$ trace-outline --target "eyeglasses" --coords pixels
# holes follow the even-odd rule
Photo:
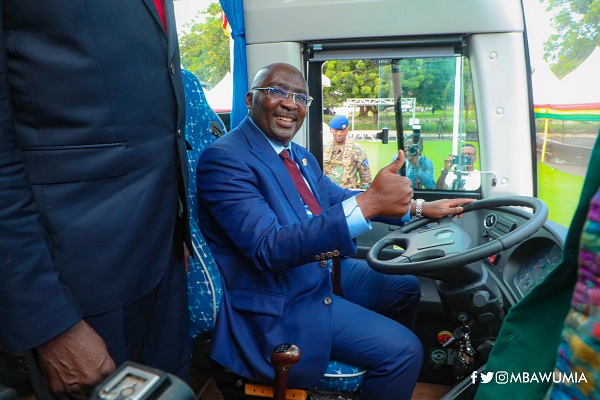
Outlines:
[[[270,98],[282,101],[287,99],[291,95],[294,103],[305,106],[310,106],[313,99],[312,97],[305,94],[300,93],[290,92],[284,89],[275,87],[252,87],[252,90],[265,90]]]

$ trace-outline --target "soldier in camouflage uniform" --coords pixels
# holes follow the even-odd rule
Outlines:
[[[324,146],[323,157],[323,166],[324,174],[340,186],[351,189],[367,189],[370,185],[372,181],[369,164],[365,150],[351,139],[347,140],[348,128],[348,119],[344,116],[339,115],[333,118],[330,123],[330,127],[333,139]]]

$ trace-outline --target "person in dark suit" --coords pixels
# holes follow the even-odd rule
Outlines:
[[[310,101],[303,75],[293,66],[279,63],[269,65],[258,72],[246,97],[249,116],[236,128],[216,141],[202,153],[197,168],[200,227],[223,275],[225,287],[211,342],[211,358],[240,375],[262,382],[270,382],[274,378],[269,353],[278,344],[288,342],[298,344],[303,358],[290,370],[289,387],[311,387],[321,379],[330,358],[367,368],[368,372],[361,390],[362,399],[408,399],[413,391],[422,360],[422,346],[412,331],[420,295],[418,280],[412,276],[396,276],[380,274],[369,268],[366,262],[345,257],[356,253],[355,237],[370,229],[369,220],[378,216],[407,218],[416,213],[436,217],[460,213],[467,199],[443,200],[431,202],[411,202],[413,194],[410,180],[395,173],[404,162],[404,153],[400,150],[398,160],[379,172],[368,190],[361,192],[341,188],[323,174],[316,159],[305,148],[291,142],[304,120]],[[303,201],[289,171],[297,174],[298,169],[319,204],[317,208],[308,197]],[[331,272],[340,261],[343,296],[334,294]],[[288,170],[280,157],[287,151],[297,163]]]
[[[183,135],[185,104],[172,0],[111,0],[88,2],[61,0],[42,2],[31,0],[5,0],[0,7],[0,226],[0,346],[9,353],[32,350],[51,391],[60,396],[86,397],[92,387],[126,359],[141,362],[187,379],[189,367],[187,336],[187,308],[183,242],[189,237],[186,198],[186,145]]]

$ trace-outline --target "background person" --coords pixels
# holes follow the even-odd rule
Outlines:
[[[405,153],[409,152],[408,151],[408,146],[412,144],[419,145],[421,150],[423,151],[424,147],[424,142],[423,137],[419,131],[406,136],[405,139]]]
[[[407,146],[406,161],[406,177],[410,179],[414,189],[434,189],[436,184],[434,178],[434,169],[433,162],[429,159],[421,155],[422,147],[417,144],[411,144]],[[396,154],[391,161],[395,161],[398,157]]]
[[[211,341],[211,355],[216,361],[238,374],[261,382],[270,382],[274,375],[268,357],[275,346],[284,342],[296,343],[303,352],[300,362],[290,369],[289,387],[311,387],[321,379],[330,358],[365,367],[369,370],[361,390],[362,399],[393,400],[410,399],[422,362],[422,346],[413,332],[420,292],[418,280],[412,276],[383,275],[369,268],[365,261],[345,257],[357,253],[355,237],[370,229],[369,220],[377,216],[406,217],[422,209],[422,214],[434,217],[459,214],[466,199],[442,200],[431,202],[411,202],[413,191],[409,180],[396,173],[404,160],[403,152],[399,152],[399,160],[380,171],[366,191],[352,191],[339,187],[324,175],[311,152],[291,141],[304,121],[310,101],[307,94],[307,85],[300,71],[288,64],[272,64],[258,71],[245,98],[250,115],[236,128],[216,141],[201,154],[197,169],[200,226],[222,273],[224,284],[223,298]],[[341,260],[343,297],[334,294],[331,270]],[[304,202],[291,176],[301,174],[297,180],[304,195]]]
[[[481,176],[480,171],[474,168],[474,165],[477,160],[477,150],[475,146],[471,144],[465,144],[460,147],[460,152],[461,158],[467,157],[468,162],[461,162],[455,163],[455,155],[450,155],[444,159],[444,166],[438,179],[435,186],[436,189],[465,190],[471,191],[478,190],[481,185]]]
[[[184,131],[185,103],[172,0],[162,2],[109,0],[96,2],[16,0],[4,0],[0,9],[0,220],[0,344],[5,351],[17,353],[32,349],[49,388],[59,397],[85,398],[99,381],[125,360],[137,361],[189,379],[188,321],[183,243],[188,234],[186,196],[187,164]]]
[[[351,139],[347,138],[349,130],[348,120],[345,116],[339,115],[333,118],[330,122],[330,130],[334,138],[324,146],[323,157],[323,166],[324,174],[340,186],[351,189],[366,189],[370,186],[372,179],[366,152],[362,147]]]

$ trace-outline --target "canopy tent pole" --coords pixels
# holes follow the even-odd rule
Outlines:
[[[541,162],[545,162],[545,158],[547,145],[548,134],[549,120],[547,117],[545,120],[544,136],[540,159]]]

